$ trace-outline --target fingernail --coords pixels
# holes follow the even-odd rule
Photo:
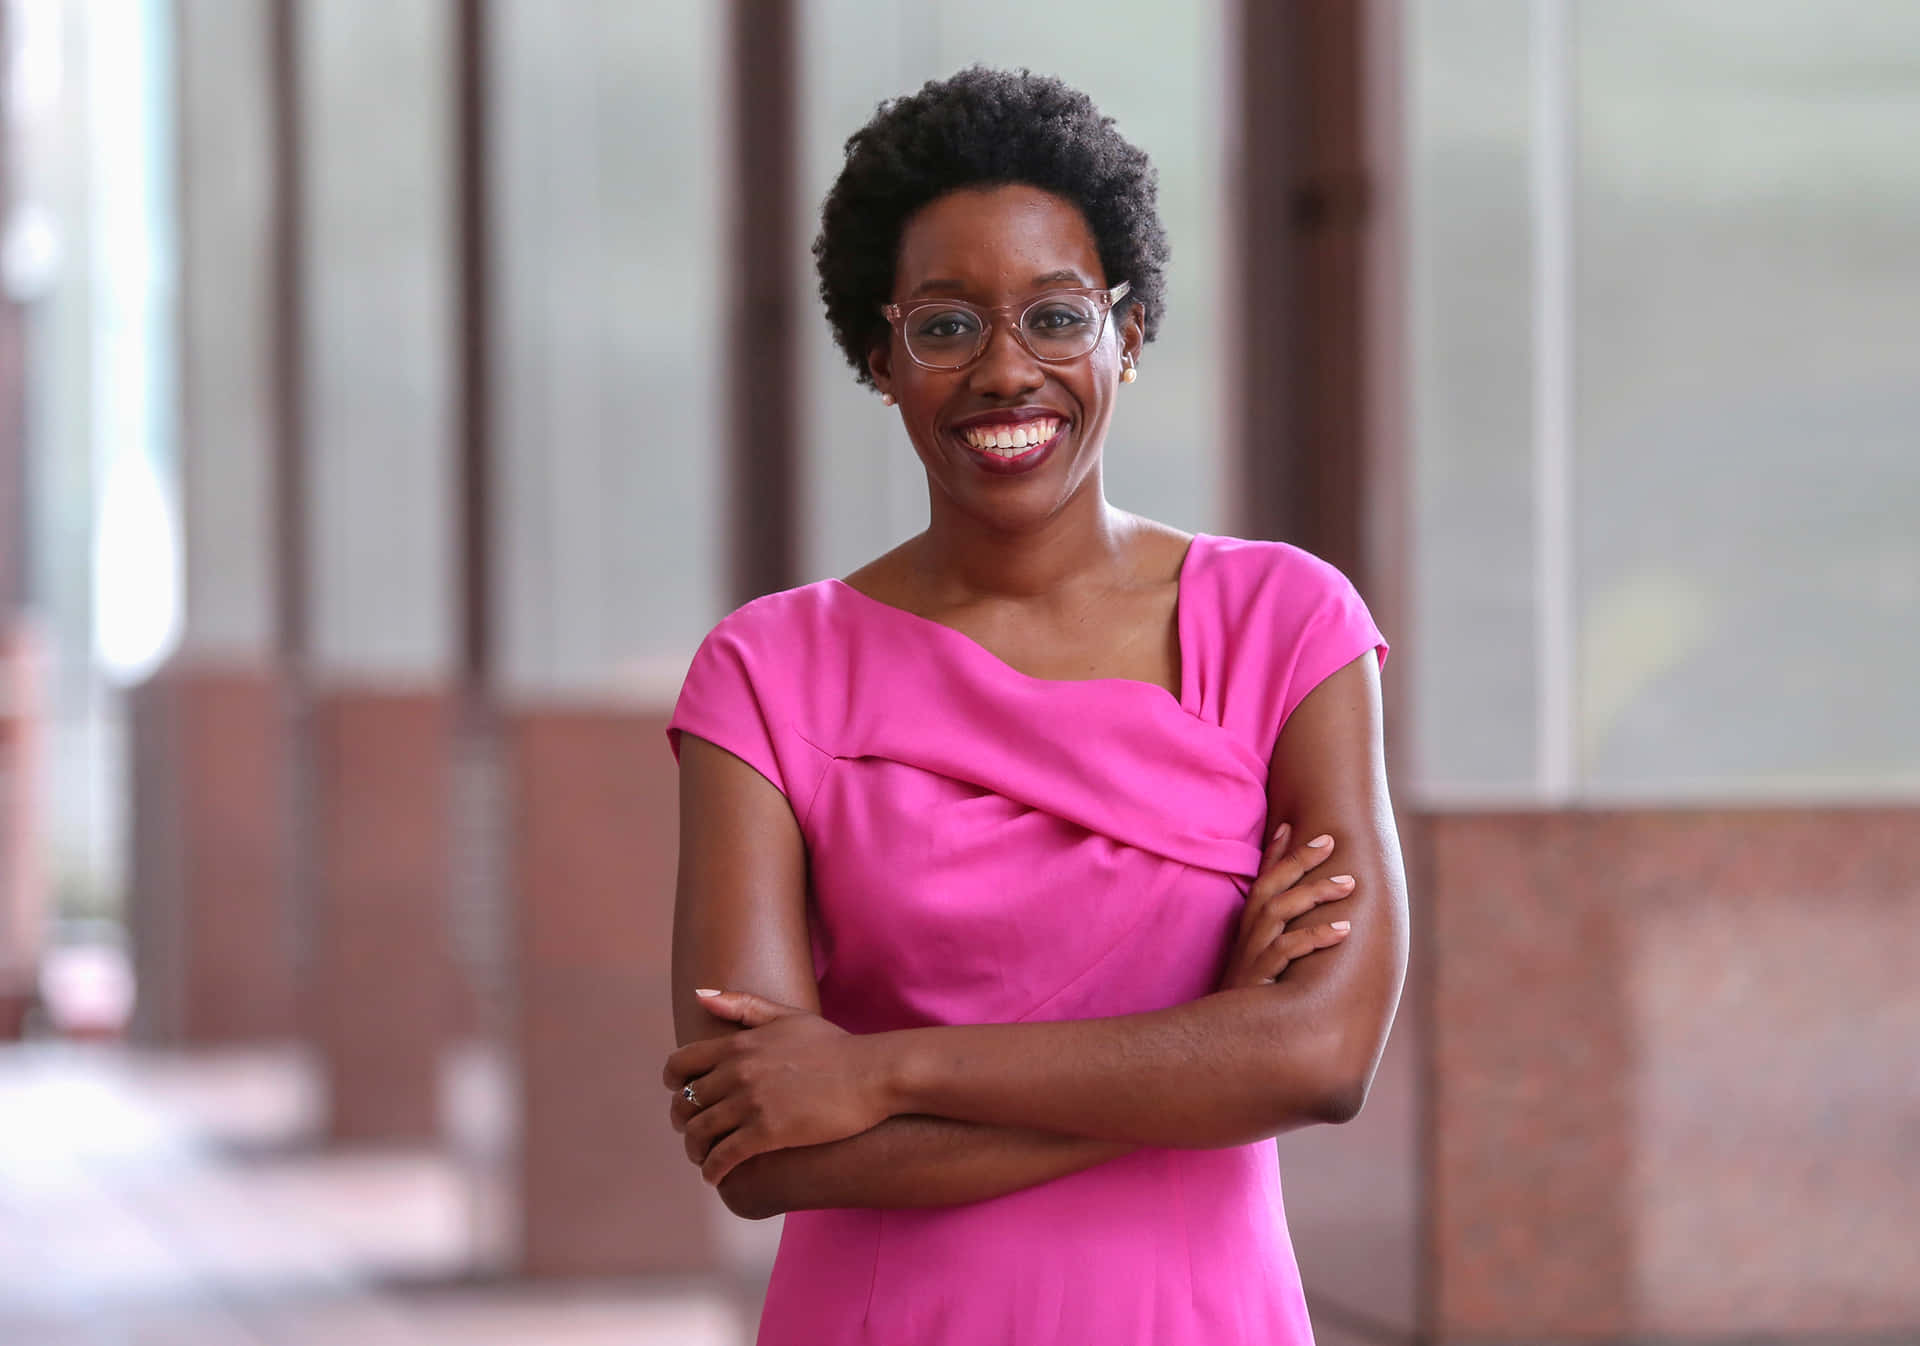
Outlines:
[[[721,991],[717,989],[703,988],[696,988],[695,993],[698,997],[709,998],[720,995]]]
[[[1347,921],[1339,921],[1331,923],[1330,928],[1334,930],[1343,932],[1349,930],[1351,926],[1351,922]]]
[[[1290,829],[1290,824],[1282,822],[1274,831],[1268,840],[1270,845],[1280,840]]]
[[[1354,883],[1354,879],[1352,875],[1344,874],[1330,877],[1329,882],[1339,885],[1350,885]]]
[[[1322,848],[1332,845],[1333,839],[1330,835],[1324,834],[1307,843],[1310,848]]]

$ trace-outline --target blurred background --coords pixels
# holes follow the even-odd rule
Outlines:
[[[1053,0],[4,0],[0,34],[0,1342],[747,1342],[778,1225],[736,1222],[700,1185],[663,1118],[675,778],[661,730],[691,651],[714,620],[754,594],[845,572],[923,526],[924,482],[894,419],[851,380],[819,319],[807,250],[845,139],[883,99],[974,61],[1054,72],[1087,90],[1156,161],[1175,255],[1167,316],[1108,444],[1110,498],[1188,529],[1290,539],[1345,567],[1391,638],[1389,752],[1415,902],[1416,965],[1387,1063],[1359,1121],[1281,1139],[1289,1215],[1323,1343],[1920,1342],[1920,101],[1920,6],[1901,0]]]

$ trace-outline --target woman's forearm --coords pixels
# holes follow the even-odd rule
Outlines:
[[[1373,844],[1346,850],[1359,882],[1348,898],[1316,908],[1315,921],[1334,914],[1353,917],[1351,935],[1338,947],[1289,966],[1279,982],[1222,990],[1164,1010],[1098,1019],[919,1028],[878,1035],[873,1059],[886,1112],[922,1114],[1173,1149],[1242,1145],[1305,1125],[1350,1120],[1365,1099],[1398,1005],[1405,973],[1408,937],[1404,879],[1381,780],[1368,827],[1343,822],[1340,814],[1279,799],[1270,812],[1301,820],[1301,831],[1358,837],[1372,832]],[[1289,772],[1310,780],[1330,775],[1314,763],[1311,735],[1300,740]]]
[[[754,1220],[794,1210],[838,1208],[898,1208],[954,1205],[993,1198],[1087,1169],[1131,1151],[1130,1144],[927,1116],[897,1116],[861,1134],[829,1144],[771,1151],[740,1164],[718,1185],[722,1197],[734,1213]]]
[[[1302,1125],[1348,1119],[1364,1096],[1385,1028],[1359,1042],[1340,1016],[1301,1012],[1301,998],[1282,984],[1220,992],[1168,1010],[1102,1019],[913,1029],[883,1035],[882,1051],[894,1110],[1141,1145],[1202,1148],[1248,1143]]]

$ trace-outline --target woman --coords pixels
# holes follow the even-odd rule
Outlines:
[[[1048,78],[974,68],[884,107],[849,143],[815,249],[829,321],[857,374],[897,410],[929,479],[928,529],[851,575],[756,600],[722,621],[695,656],[669,732],[680,758],[682,823],[673,971],[679,1049],[663,1072],[689,1156],[739,1215],[789,1212],[761,1323],[761,1343],[1091,1343],[1150,1346],[1312,1341],[1281,1207],[1273,1135],[1357,1113],[1383,1046],[1405,973],[1406,900],[1382,765],[1378,672],[1387,648],[1352,587],[1331,566],[1287,545],[1188,535],[1109,506],[1100,475],[1104,435],[1162,315],[1166,253],[1149,162],[1083,96]]]

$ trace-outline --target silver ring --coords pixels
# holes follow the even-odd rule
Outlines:
[[[683,1087],[682,1093],[685,1100],[697,1109],[700,1105],[695,1093],[691,1081]]]

